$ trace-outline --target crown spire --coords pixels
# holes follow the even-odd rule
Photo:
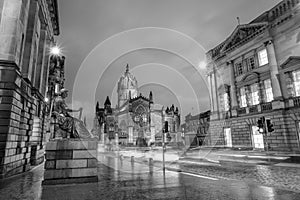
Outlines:
[[[128,73],[129,71],[129,64],[127,64],[125,73]]]

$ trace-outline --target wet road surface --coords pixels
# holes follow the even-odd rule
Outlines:
[[[135,163],[125,160],[121,161],[120,159],[107,156],[102,154],[99,158],[99,183],[46,186],[42,186],[41,183],[43,179],[43,167],[42,165],[30,172],[16,177],[0,181],[0,199],[71,199],[103,199],[107,200],[112,199],[190,199],[218,199],[222,200],[229,199],[261,199],[265,200],[282,199],[286,200],[291,199],[300,199],[300,193],[287,190],[274,189],[273,187],[260,186],[254,183],[252,184],[234,180],[229,180],[208,176],[201,176],[193,174],[167,171],[164,174],[161,169],[151,166],[147,164]]]

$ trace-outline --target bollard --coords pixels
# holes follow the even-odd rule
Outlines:
[[[134,162],[134,156],[131,156],[131,162]]]

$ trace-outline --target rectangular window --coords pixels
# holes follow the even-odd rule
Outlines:
[[[256,82],[254,85],[253,83],[250,87],[251,95],[251,105],[255,105],[259,104],[259,96],[258,85]]]
[[[247,107],[247,103],[246,92],[245,87],[241,87],[243,88],[240,88],[240,107]]]
[[[228,93],[224,93],[226,94],[223,94],[223,97],[224,101],[223,99],[224,105],[224,109],[225,111],[229,111],[229,98]]]
[[[273,99],[273,93],[271,83],[271,81],[272,80],[268,79],[264,81],[264,84],[266,99],[265,98],[266,102],[270,102],[273,101],[274,97]]]
[[[255,69],[255,62],[254,57],[250,57],[248,60],[248,65],[249,71]]]
[[[242,63],[237,63],[236,66],[236,71],[237,75],[239,75],[243,74],[243,68]]]
[[[262,66],[268,64],[268,58],[267,51],[268,50],[264,49],[258,52],[259,67],[260,66]]]
[[[295,96],[300,96],[300,70],[296,71],[294,71],[293,74],[294,86],[295,92]]]

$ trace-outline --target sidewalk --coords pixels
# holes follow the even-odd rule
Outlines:
[[[248,151],[242,150],[220,149],[196,148],[186,152],[184,157],[179,157],[181,161],[187,160],[200,161],[204,161],[223,164],[235,163],[246,164],[254,164],[269,165],[289,167],[300,167],[300,154],[291,153],[283,152],[276,152],[272,151],[268,152],[262,151]]]

